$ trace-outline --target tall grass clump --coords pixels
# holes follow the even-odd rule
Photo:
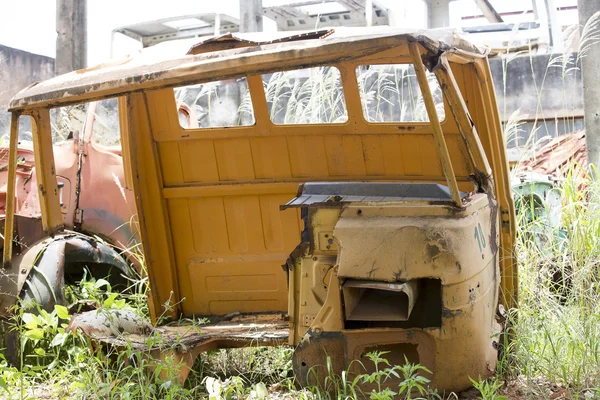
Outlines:
[[[413,64],[392,64],[390,65],[381,65],[359,66],[356,71],[363,112],[368,122],[428,122],[429,120],[421,91]],[[445,113],[441,89],[435,75],[427,71],[427,78],[433,95],[437,113],[442,121]]]
[[[177,88],[174,89],[177,105],[185,104],[191,111],[190,117],[196,121],[188,128],[197,127],[204,128],[241,126],[253,125],[254,117],[248,84],[246,78],[216,81]]]
[[[332,67],[315,67],[301,70],[277,72],[263,76],[263,81],[268,108],[271,120],[278,124],[301,124],[334,123],[345,122],[348,118],[339,69]]]
[[[262,76],[270,120],[277,124],[305,124],[342,123],[348,120],[348,112],[346,106],[340,72],[336,67],[322,66],[306,69],[271,73]],[[428,122],[428,117],[413,66],[408,64],[382,65],[359,66],[356,71],[363,112],[366,119],[371,122]],[[175,93],[176,101],[189,107],[193,112],[193,117],[201,127],[242,126],[254,123],[253,111],[246,80],[242,78],[237,80],[211,82],[182,88],[176,88]],[[441,89],[434,75],[427,72],[439,117],[444,119],[444,109]]]
[[[575,397],[598,398],[600,383],[600,181],[589,178],[597,172],[594,166],[589,167],[589,175],[584,173],[585,167],[572,164],[557,190],[561,199],[560,224],[551,224],[548,216],[551,211],[547,203],[516,198],[517,214],[517,236],[516,251],[519,267],[519,309],[510,311],[508,322],[511,339],[499,365],[500,372],[535,389],[536,396],[548,396],[547,388],[554,384],[564,387]],[[518,56],[529,57],[537,103],[530,135],[524,146],[532,155],[545,137],[538,137],[537,132],[540,128],[549,132],[544,115],[543,100],[546,95],[547,75],[554,69],[560,68],[563,87],[560,103],[566,114],[552,123],[552,127],[561,125],[565,133],[576,130],[574,97],[569,96],[569,85],[574,84],[573,75],[580,73],[579,67],[581,58],[586,56],[587,48],[600,42],[600,11],[583,26],[578,52],[552,55],[544,72],[539,76],[535,75],[532,51],[506,56],[503,60],[504,84],[506,98],[507,66]],[[522,132],[517,111],[510,116],[504,101],[503,114],[505,138],[508,142],[524,143],[517,138]]]
[[[543,217],[544,211],[539,204],[521,204],[518,215],[517,252],[519,266],[520,292],[518,315],[513,313],[512,327],[513,341],[507,355],[510,360],[509,373],[530,383],[539,382],[558,384],[577,390],[600,387],[600,182],[570,172],[561,187],[555,190],[560,190],[563,201],[560,226],[551,227]]]

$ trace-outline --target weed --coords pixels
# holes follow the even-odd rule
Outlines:
[[[495,378],[492,378],[488,380],[476,380],[470,379],[472,383],[474,388],[479,392],[481,396],[481,400],[506,400],[508,397],[498,394],[498,390],[503,386],[503,382],[500,381]]]
[[[333,371],[331,360],[328,356],[326,366],[327,373],[322,382],[318,378],[317,367],[310,370],[309,374],[317,384],[305,389],[313,399],[350,399],[369,398],[375,400],[389,400],[401,397],[407,399],[440,398],[436,391],[432,391],[428,386],[430,380],[421,374],[432,374],[425,366],[410,363],[405,357],[405,365],[391,365],[384,355],[390,352],[380,351],[373,351],[365,355],[374,368],[374,372],[368,372],[367,367],[360,361],[353,361],[348,368],[337,375]],[[364,373],[354,373],[354,366]],[[369,388],[371,390],[366,392],[364,390]]]

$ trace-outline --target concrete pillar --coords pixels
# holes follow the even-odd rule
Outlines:
[[[365,0],[365,12],[366,26],[368,27],[372,26],[373,18],[373,4],[372,0]]]
[[[482,13],[490,23],[499,23],[504,22],[502,18],[492,5],[489,0],[475,0],[475,2]]]
[[[450,17],[449,4],[450,0],[427,0],[427,12],[428,28],[434,28],[449,27],[450,23]]]
[[[86,4],[87,0],[56,0],[56,27],[57,31],[56,50],[55,73],[59,75],[87,67],[87,9]]]
[[[549,19],[545,0],[533,0],[532,3],[533,4],[534,18],[539,22],[541,30],[544,36],[541,40],[549,44],[553,41],[550,32]]]
[[[239,0],[240,6],[240,32],[244,33],[247,32],[263,32],[263,11],[262,0]]]
[[[561,53],[563,50],[562,27],[558,19],[558,11],[557,6],[555,0],[546,0],[546,4],[548,16],[548,21],[549,25],[552,50],[553,53]]]
[[[220,15],[222,15],[218,13],[215,15],[214,28],[214,34],[215,36],[219,36],[220,35],[221,27],[221,19]]]
[[[583,81],[584,117],[584,123],[586,131],[587,156],[588,164],[593,164],[600,168],[600,81],[599,77],[600,73],[600,43],[596,40],[592,39],[585,42],[585,38],[582,36],[583,49],[580,48],[582,77]],[[590,37],[583,32],[583,28],[590,17],[600,10],[600,0],[578,0],[578,5],[579,23],[582,35]],[[597,32],[590,32],[591,35],[597,35]]]

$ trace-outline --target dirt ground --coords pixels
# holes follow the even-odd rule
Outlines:
[[[528,385],[523,382],[516,381],[512,381],[507,383],[500,389],[498,394],[504,396],[510,400],[525,400],[538,399],[561,400],[571,399],[571,396],[567,388],[552,384],[537,382],[532,382]],[[61,390],[61,386],[47,385],[42,384],[33,389],[29,388],[25,390],[25,398],[44,400],[67,399],[73,394]],[[295,399],[295,395],[282,391],[280,385],[273,385],[269,390],[269,399],[276,400],[290,400]],[[452,394],[446,399],[473,400],[482,399],[480,394],[476,389],[472,388],[457,395]],[[579,396],[585,398],[587,396]]]

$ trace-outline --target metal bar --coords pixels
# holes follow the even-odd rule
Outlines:
[[[129,111],[127,105],[127,99],[125,95],[118,98],[118,108],[120,132],[124,173],[125,187],[131,191],[134,187],[131,160],[129,125]]]
[[[549,34],[551,39],[552,53],[562,53],[564,45],[562,37],[562,28],[559,22],[558,17],[558,12],[555,0],[546,0],[545,3],[546,3],[548,19],[549,27]]]
[[[492,79],[488,61],[485,59],[476,61],[473,66],[478,77],[477,94],[484,106],[482,108],[484,112],[485,129],[489,138],[489,160],[493,166],[496,199],[498,203],[501,228],[500,232],[500,251],[499,255],[501,278],[501,293],[500,300],[507,309],[518,307],[518,295],[519,285],[517,256],[514,252],[514,243],[516,236],[515,212],[508,175],[501,172],[509,170],[506,158],[501,126],[497,113],[492,111],[497,109],[496,98],[493,88]]]
[[[3,262],[3,267],[7,269],[11,268],[12,247],[14,224],[15,202],[16,171],[17,167],[18,126],[19,114],[13,112],[11,116],[11,122],[9,146],[8,165],[8,173],[7,182],[5,220],[4,239]]]
[[[35,123],[32,124],[34,153],[36,164],[36,175],[39,192],[39,198],[41,213],[41,218],[44,231],[48,236],[53,236],[55,232],[63,228],[64,225],[59,200],[57,181],[56,179],[54,158],[49,110],[46,108],[33,110],[31,116]]]
[[[366,26],[368,27],[372,26],[373,22],[373,1],[371,0],[365,0],[365,10]]]
[[[221,27],[221,18],[219,13],[215,14],[214,27],[214,34],[215,36],[219,36],[220,35]]]
[[[251,101],[255,119],[256,128],[263,132],[268,132],[272,123],[268,108],[266,96],[261,75],[252,75],[247,77],[248,89],[249,89]]]
[[[468,151],[475,170],[489,178],[492,172],[488,161],[484,151],[476,129],[470,116],[465,102],[461,94],[453,74],[449,63],[446,57],[442,55],[438,64],[433,70],[443,90],[444,96],[450,107]]]
[[[416,74],[423,97],[430,123],[433,130],[433,134],[437,144],[444,173],[453,201],[458,207],[462,207],[462,202],[456,179],[442,129],[435,107],[435,105],[427,79],[426,72],[422,61],[418,43],[412,40],[409,44],[410,51],[413,58]]]
[[[491,4],[488,0],[475,0],[475,2],[482,13],[490,23],[499,23],[504,22],[500,15]]]
[[[149,300],[152,322],[165,318],[175,319],[180,315],[181,307],[180,286],[177,266],[173,252],[173,241],[166,201],[161,192],[163,179],[158,159],[158,149],[152,138],[152,126],[150,120],[146,97],[144,93],[131,93],[127,98],[129,154],[124,154],[125,158],[129,157],[131,161],[132,172],[140,230],[151,290]]]

